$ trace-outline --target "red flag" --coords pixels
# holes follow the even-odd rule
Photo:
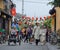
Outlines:
[[[12,8],[11,11],[12,16],[15,16],[16,14],[16,9],[14,8]]]

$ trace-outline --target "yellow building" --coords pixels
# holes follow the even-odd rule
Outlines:
[[[54,8],[56,9],[56,31],[60,29],[60,8],[58,7]]]
[[[55,8],[56,12],[56,14],[55,12],[52,16],[51,14],[52,18],[52,22],[51,23],[52,27],[52,31],[56,30],[56,33],[60,28],[60,8],[58,7]]]
[[[0,9],[4,9],[4,5],[3,0],[0,0]]]
[[[51,15],[52,19],[51,23],[51,27],[52,31],[56,31],[56,14],[54,13],[55,14]]]

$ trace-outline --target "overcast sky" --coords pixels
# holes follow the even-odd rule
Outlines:
[[[24,14],[26,14],[28,16],[33,17],[31,16],[40,17],[48,16],[49,14],[49,10],[53,7],[51,5],[47,5],[47,3],[51,0],[24,0]],[[16,9],[17,13],[22,13],[22,0],[12,0],[14,4],[15,2],[16,6]]]

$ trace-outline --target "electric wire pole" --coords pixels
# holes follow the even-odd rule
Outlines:
[[[22,17],[24,14],[24,0],[22,0]]]

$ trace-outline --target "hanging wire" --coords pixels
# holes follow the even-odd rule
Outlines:
[[[23,2],[29,3],[33,3],[44,4],[51,2],[49,1],[43,1],[39,2],[35,1],[25,1]],[[17,0],[20,1],[22,2],[22,0]]]
[[[30,1],[26,1],[24,2],[31,3],[35,3],[44,4],[48,2],[40,2]]]

